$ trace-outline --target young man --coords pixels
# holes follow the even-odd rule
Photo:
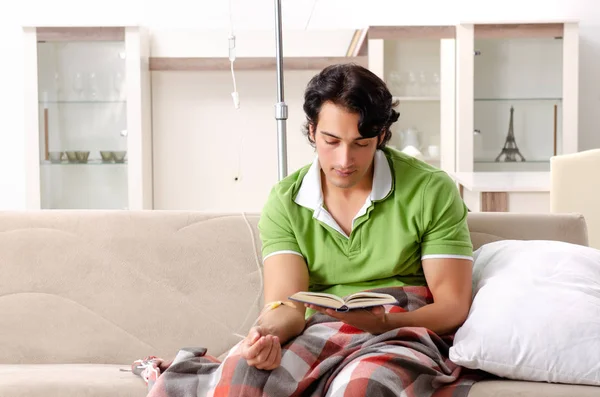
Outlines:
[[[386,147],[391,136],[390,127],[399,117],[385,83],[367,69],[352,64],[329,66],[311,80],[305,92],[306,135],[318,155],[313,163],[288,176],[273,188],[262,212],[259,227],[263,246],[265,302],[285,301],[297,291],[320,291],[343,296],[359,291],[383,287],[427,284],[433,296],[433,303],[411,312],[386,314],[382,308],[340,313],[309,307],[311,311],[320,311],[369,333],[378,334],[401,327],[424,327],[438,334],[452,332],[463,323],[468,313],[471,299],[472,245],[466,221],[467,211],[452,180],[441,170]],[[281,346],[303,332],[307,315],[305,306],[296,302],[293,306],[281,306],[265,314],[257,327],[252,328],[242,345],[241,356],[257,369],[272,370],[281,364]]]

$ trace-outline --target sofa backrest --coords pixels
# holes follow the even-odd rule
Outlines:
[[[211,355],[218,356],[240,340],[235,334],[245,334],[262,306],[260,261],[260,242],[257,228],[258,214],[223,214],[177,211],[34,211],[30,212],[0,212],[0,344],[0,363],[103,363],[126,364],[148,355],[173,357],[181,347],[206,346]],[[512,214],[469,214],[469,222],[476,247],[483,243],[505,238],[554,239],[587,245],[585,223],[581,217],[574,215],[517,216]]]
[[[233,333],[244,334],[254,320],[262,303],[261,280],[258,263],[259,236],[256,231],[257,216],[244,217],[240,214],[210,214],[170,211],[39,211],[35,212],[0,213],[0,292],[0,363],[106,363],[125,364],[149,355],[173,357],[181,347],[208,346],[211,355],[219,355],[239,340]]]
[[[588,246],[589,242],[586,223],[584,217],[580,214],[530,214],[487,212],[469,213],[468,223],[474,250],[478,249],[481,245],[500,240],[553,240]]]

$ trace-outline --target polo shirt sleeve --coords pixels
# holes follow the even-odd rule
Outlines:
[[[453,180],[442,170],[431,174],[423,193],[422,220],[421,259],[446,258],[468,259],[472,261],[473,250],[467,220],[468,211]]]
[[[284,205],[281,197],[276,188],[273,188],[262,210],[258,225],[262,246],[262,251],[263,261],[272,256],[285,253],[294,254],[302,256],[297,240],[293,231],[289,214]]]

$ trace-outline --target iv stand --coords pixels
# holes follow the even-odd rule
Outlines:
[[[276,41],[276,62],[277,84],[277,102],[275,105],[275,118],[277,122],[278,164],[278,177],[280,181],[287,176],[287,157],[286,122],[288,115],[288,108],[284,101],[283,74],[283,65],[282,58],[283,54],[282,33],[281,0],[275,0]]]

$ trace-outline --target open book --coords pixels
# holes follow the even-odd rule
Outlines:
[[[344,299],[332,294],[311,292],[299,292],[289,297],[290,300],[334,309],[337,311],[346,311],[354,309],[365,308],[389,304],[398,304],[398,302],[392,295],[372,292],[360,292],[350,295]]]

